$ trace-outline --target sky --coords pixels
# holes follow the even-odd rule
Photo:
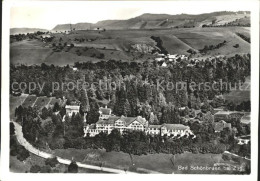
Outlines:
[[[250,10],[249,3],[238,3],[234,1],[219,1],[215,2],[195,1],[190,2],[184,1],[144,1],[140,2],[134,1],[127,1],[123,2],[115,1],[111,2],[103,1],[66,2],[45,2],[17,3],[12,5],[10,12],[10,24],[11,28],[32,28],[53,29],[57,24],[76,23],[82,22],[95,23],[102,20],[115,19],[129,19],[146,13],[161,14],[195,14],[208,13],[218,11],[239,11]]]

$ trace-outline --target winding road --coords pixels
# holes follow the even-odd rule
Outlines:
[[[46,159],[49,158],[55,157],[55,155],[41,151],[32,146],[27,140],[23,137],[22,126],[17,123],[12,121],[15,127],[15,132],[18,142],[22,145],[30,152],[38,156]],[[118,169],[103,167],[85,164],[80,162],[76,162],[76,165],[77,163],[78,167],[85,168],[89,169],[102,171],[112,173],[118,173],[116,174],[125,173],[135,174],[137,173]],[[69,165],[71,162],[71,160],[66,159],[59,157],[57,157],[58,162],[62,164]]]

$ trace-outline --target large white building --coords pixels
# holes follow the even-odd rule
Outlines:
[[[94,136],[102,132],[109,134],[110,134],[113,129],[117,129],[122,133],[127,130],[134,130],[145,131],[145,127],[146,129],[148,126],[148,121],[140,116],[134,117],[130,117],[120,116],[122,117],[115,116],[111,116],[107,119],[101,119],[101,117],[97,123],[96,121],[96,124],[89,125],[85,125],[84,128],[85,137],[88,133],[90,137],[91,136]]]
[[[165,124],[161,125],[149,125],[146,132],[149,134],[155,135],[159,135],[164,136],[164,135],[169,136],[176,136],[193,135],[193,134],[190,129],[189,126],[187,126],[180,124]]]
[[[119,130],[121,134],[125,131],[130,130],[144,131],[146,134],[166,136],[176,136],[193,135],[189,127],[181,124],[173,124],[153,125],[149,125],[147,120],[144,118],[140,116],[134,117],[117,116],[111,115],[111,112],[106,112],[109,110],[103,110],[104,109],[109,109],[107,108],[101,108],[103,111],[101,115],[100,113],[100,117],[97,123],[95,124],[90,124],[92,125],[85,124],[84,129],[84,136],[88,135],[92,137],[102,132],[105,133],[110,134],[114,128]],[[105,113],[107,114],[103,115],[104,111]]]

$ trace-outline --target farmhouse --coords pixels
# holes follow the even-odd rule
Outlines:
[[[71,117],[74,112],[76,114],[80,112],[79,111],[80,106],[74,105],[67,105],[65,106],[66,112],[70,117]]]

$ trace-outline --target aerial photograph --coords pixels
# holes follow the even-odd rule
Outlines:
[[[251,11],[245,7],[227,6],[202,6],[185,5],[181,2],[172,7],[162,3],[146,3],[135,5],[128,3],[103,4],[97,1],[80,5],[76,3],[62,6],[13,6],[10,10],[10,31],[9,46],[10,66],[9,119],[10,129],[9,170],[13,173],[56,173],[109,174],[198,174],[251,175],[251,102],[250,96],[251,68]]]

